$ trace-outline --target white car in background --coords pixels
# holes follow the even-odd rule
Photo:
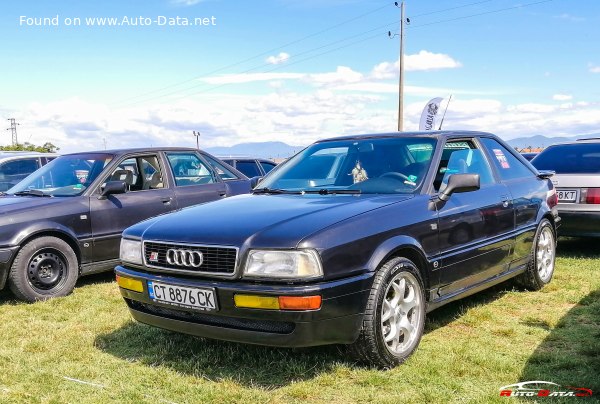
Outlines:
[[[539,170],[551,170],[556,173],[551,179],[557,191],[559,215],[562,219],[559,235],[568,236],[600,237],[600,139],[583,139],[567,143],[556,144],[548,147],[530,162]]]

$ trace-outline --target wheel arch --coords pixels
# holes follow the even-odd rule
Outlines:
[[[397,257],[403,257],[412,261],[417,267],[421,275],[424,285],[425,290],[430,289],[430,266],[422,247],[415,239],[407,236],[399,236],[387,240],[378,247],[370,259],[368,266],[369,270],[376,271],[392,258]]]
[[[76,256],[78,265],[78,269],[80,272],[81,260],[81,251],[78,243],[75,237],[67,232],[63,231],[59,229],[47,229],[43,230],[39,230],[28,235],[19,242],[19,248],[15,254],[10,264],[11,266],[17,254],[21,249],[25,245],[31,241],[37,238],[49,236],[58,238],[67,243],[72,249]]]

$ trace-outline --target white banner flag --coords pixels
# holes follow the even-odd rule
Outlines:
[[[428,102],[423,110],[421,117],[419,126],[419,130],[423,130],[427,131],[431,130],[435,130],[435,117],[440,107],[441,102],[443,98],[438,97],[433,99]]]

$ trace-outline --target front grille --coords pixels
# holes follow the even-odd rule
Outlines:
[[[264,332],[282,334],[288,334],[293,332],[295,328],[295,323],[265,320],[257,320],[233,317],[228,317],[171,309],[152,305],[128,299],[125,299],[129,307],[134,310],[149,314],[167,318],[200,324],[242,330]]]
[[[145,264],[149,267],[171,270],[182,271],[189,273],[208,274],[231,275],[235,272],[238,248],[230,247],[223,247],[192,245],[184,245],[171,243],[153,242],[146,241],[144,244],[144,254]],[[203,264],[196,268],[189,266],[170,264],[167,261],[167,251],[170,249],[196,251],[201,252],[203,256]]]

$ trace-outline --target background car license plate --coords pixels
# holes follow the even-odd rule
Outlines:
[[[217,310],[216,294],[214,289],[192,288],[172,285],[150,281],[148,281],[148,290],[150,298],[154,301],[183,307],[187,307],[207,311]]]
[[[578,197],[578,190],[572,189],[559,189],[561,190],[557,190],[557,193],[559,202],[570,202],[572,203],[577,201]]]

